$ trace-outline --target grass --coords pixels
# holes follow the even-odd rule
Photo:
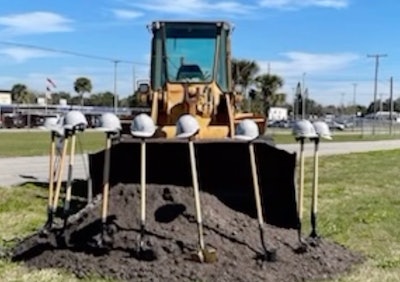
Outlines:
[[[49,151],[50,134],[48,132],[38,131],[14,131],[10,132],[4,131],[0,133],[0,157],[29,156],[46,155]],[[400,139],[400,135],[387,135],[383,134],[362,136],[361,134],[341,133],[339,132],[334,134],[334,140],[325,142],[363,141],[383,140],[396,139]],[[99,150],[104,147],[104,134],[99,132],[87,131],[84,133],[79,135],[81,142],[83,148],[88,152]],[[289,144],[295,142],[293,136],[287,133],[272,133],[270,134],[274,137],[276,144]]]
[[[0,157],[29,156],[45,155],[49,153],[50,133],[39,131],[14,131],[10,132],[0,132]],[[77,144],[79,150],[79,139],[83,148],[89,152],[98,150],[104,148],[104,134],[100,132],[87,131],[78,135]]]
[[[362,141],[368,141],[389,140],[393,140],[400,139],[400,135],[379,134],[375,135],[363,135],[359,133],[353,133],[349,132],[349,133],[334,132],[332,136],[334,140],[328,141],[325,142],[339,142]],[[272,136],[277,144],[289,144],[294,143],[292,134],[276,133],[271,133],[270,135]]]
[[[400,157],[400,149],[389,151],[362,153],[333,156],[325,156],[320,158],[320,189],[318,221],[319,233],[324,237],[342,244],[353,250],[363,253],[367,257],[367,261],[348,274],[331,281],[340,282],[371,282],[376,281],[383,282],[400,281],[400,214],[399,209],[400,203],[398,161]],[[18,236],[23,236],[28,234],[41,226],[45,222],[46,199],[47,195],[45,189],[30,185],[8,189],[0,189],[0,245],[10,245],[6,241]],[[78,281],[73,276],[60,270],[32,270],[17,264],[11,263],[5,260],[0,260],[0,281]],[[308,158],[306,162],[306,180],[304,224],[304,233],[308,233],[310,226],[308,220],[310,191],[312,176],[312,159]],[[85,281],[105,281],[100,279],[91,277]]]

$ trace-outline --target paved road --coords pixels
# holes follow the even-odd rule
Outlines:
[[[0,158],[0,187],[6,187],[32,181],[35,182],[48,182],[48,173],[49,161],[47,156],[41,156],[39,157],[28,157],[6,158]],[[400,149],[400,140],[386,140],[388,141],[348,142],[327,143],[322,142],[320,146],[320,155],[344,154],[348,153],[381,150]],[[75,157],[74,178],[79,179],[87,179],[87,165],[88,163],[87,156],[83,155],[79,155]],[[299,148],[299,144],[284,144],[276,146],[289,152],[297,152]],[[313,143],[307,142],[305,146],[305,156],[311,156],[313,153]],[[67,172],[65,168],[64,179],[66,179]]]

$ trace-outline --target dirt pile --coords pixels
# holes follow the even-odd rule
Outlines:
[[[342,246],[324,240],[320,241],[318,246],[310,246],[306,253],[298,254],[293,251],[298,245],[296,231],[266,226],[265,237],[267,244],[277,249],[277,261],[260,264],[255,258],[261,247],[256,219],[230,209],[222,204],[216,197],[206,193],[201,193],[203,212],[205,239],[206,244],[217,250],[218,262],[211,264],[203,264],[189,260],[190,254],[196,251],[197,237],[193,192],[191,188],[153,185],[148,185],[146,240],[147,246],[152,248],[157,254],[157,259],[152,261],[140,261],[131,255],[138,243],[140,210],[140,189],[138,185],[119,185],[111,189],[110,202],[110,217],[111,227],[109,231],[111,251],[104,253],[97,253],[94,243],[101,233],[100,214],[101,203],[98,201],[79,212],[78,216],[73,216],[64,236],[69,239],[66,246],[62,244],[62,240],[57,240],[57,229],[46,235],[35,234],[18,245],[14,251],[14,260],[23,261],[29,266],[40,268],[64,268],[82,278],[91,273],[102,276],[131,281],[284,281],[300,281],[311,279],[330,277],[349,270],[352,265],[363,261],[360,255],[351,252]]]

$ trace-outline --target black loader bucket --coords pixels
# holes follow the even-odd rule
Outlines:
[[[230,139],[220,139],[216,140],[199,140],[195,142],[200,189],[214,195],[227,206],[256,218],[255,202],[251,174],[249,150],[246,142]],[[264,139],[254,141],[257,165],[260,179],[260,187],[266,222],[277,227],[297,229],[298,223],[295,189],[295,183],[296,155],[267,144]],[[147,144],[147,183],[191,187],[192,183],[188,147],[187,141],[174,139],[148,139]],[[111,154],[110,187],[120,183],[140,183],[140,140],[132,139],[122,139],[120,143],[116,144],[112,147]],[[104,158],[104,150],[99,152],[89,155],[90,171],[93,183],[94,194],[101,193]]]

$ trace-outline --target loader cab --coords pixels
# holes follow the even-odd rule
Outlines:
[[[152,42],[151,65],[151,89],[164,89],[166,84],[181,84],[184,82],[189,82],[201,84],[208,84],[215,82],[223,92],[229,91],[231,87],[230,78],[230,53],[229,51],[231,26],[225,22],[180,22],[156,21],[151,24],[151,29],[153,36]]]

